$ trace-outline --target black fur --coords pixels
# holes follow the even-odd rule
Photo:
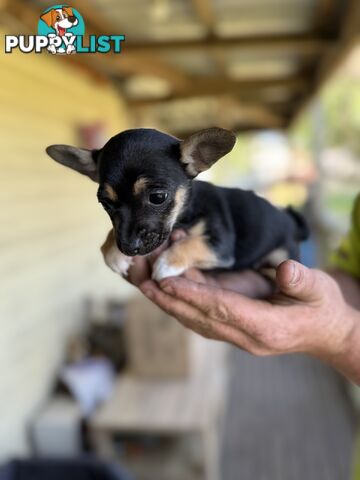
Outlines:
[[[292,209],[281,210],[273,206],[266,200],[258,196],[252,191],[221,187],[200,181],[193,181],[190,200],[184,213],[179,220],[177,226],[186,229],[202,218],[206,218],[207,232],[209,241],[226,269],[238,270],[261,267],[261,261],[266,255],[279,248],[284,248],[292,259],[299,259],[299,253],[298,242],[307,238],[304,234],[305,222],[297,211],[296,220]],[[297,218],[301,218],[302,223],[300,228]]]

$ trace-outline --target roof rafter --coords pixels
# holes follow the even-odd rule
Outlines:
[[[172,100],[185,99],[195,97],[205,97],[215,95],[234,95],[249,94],[253,92],[257,92],[261,93],[261,90],[274,88],[286,90],[284,92],[300,93],[307,89],[306,77],[302,76],[289,77],[274,79],[261,79],[257,78],[240,81],[235,81],[228,78],[219,76],[219,77],[200,79],[193,79],[190,87],[178,93],[175,93],[165,98],[147,99],[133,101],[129,100],[129,104],[133,106],[144,106],[158,103],[165,100]]]
[[[198,49],[206,51],[217,49],[233,48],[245,50],[255,50],[263,52],[267,55],[270,50],[281,53],[295,53],[303,55],[313,55],[323,53],[327,48],[333,44],[332,40],[317,37],[294,35],[282,36],[270,36],[235,38],[209,38],[201,40],[185,40],[161,41],[141,43],[128,43],[126,48],[128,53],[148,53],[156,51],[158,53],[165,53],[169,50],[173,52],[177,50],[185,51],[186,50],[192,51]]]
[[[216,17],[212,6],[209,0],[191,0],[194,9],[197,15],[201,22],[206,28],[209,34],[211,34],[215,25],[216,21]]]

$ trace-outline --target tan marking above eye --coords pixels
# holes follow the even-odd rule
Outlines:
[[[105,183],[104,185],[104,189],[105,193],[109,199],[113,201],[117,201],[118,200],[118,196],[114,189],[111,185]]]
[[[140,194],[145,190],[146,186],[149,182],[149,179],[148,179],[144,177],[139,177],[135,182],[133,186],[133,191],[135,195],[139,195]]]

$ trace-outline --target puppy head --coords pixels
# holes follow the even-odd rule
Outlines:
[[[59,16],[61,17],[58,21],[58,27],[62,28],[63,29],[68,29],[78,24],[78,20],[74,14],[73,15],[73,11],[72,7],[66,7],[66,6],[61,9],[61,12]]]
[[[100,151],[93,151],[62,145],[54,145],[47,148],[47,153],[58,162],[88,176],[99,183],[98,198],[110,217],[113,224],[118,247],[126,255],[145,255],[152,252],[166,240],[185,206],[192,179],[208,168],[232,149],[235,143],[235,136],[230,132],[216,127],[198,132],[184,141],[152,129],[140,129],[128,130],[112,137]]]
[[[64,7],[60,8],[52,9],[45,13],[40,17],[48,26],[54,28],[55,30],[59,29],[64,31],[67,29],[77,25],[78,21],[76,17],[73,13],[72,7]]]

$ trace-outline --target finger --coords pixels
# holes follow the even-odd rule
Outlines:
[[[260,349],[259,345],[250,337],[245,333],[238,330],[230,325],[214,321],[192,306],[180,300],[175,299],[161,290],[153,281],[148,281],[140,286],[141,291],[152,301],[164,311],[175,318],[186,327],[205,337],[229,342],[247,351],[254,353],[258,353]]]
[[[276,276],[276,281],[281,291],[295,299],[306,302],[314,302],[321,300],[323,296],[325,278],[322,272],[308,268],[298,262],[291,260],[283,262],[277,269]]]
[[[206,284],[201,284],[179,277],[171,277],[160,281],[160,288],[170,295],[187,303],[197,308],[204,313],[211,316],[219,321],[227,322],[232,320],[235,307],[237,312],[241,312],[241,317],[248,320],[266,315],[267,317],[267,310],[263,301],[250,299],[239,294]]]
[[[194,324],[203,323],[206,319],[202,312],[190,305],[169,295],[160,289],[156,283],[152,281],[147,281],[139,286],[140,289],[145,296],[155,303],[167,313],[179,319],[185,319],[193,322]]]
[[[210,324],[207,320],[203,313],[186,303],[175,299],[161,290],[154,281],[147,281],[139,287],[142,293],[164,311],[168,314],[174,317],[187,327],[204,336],[210,338],[210,332],[212,329]]]
[[[212,284],[216,284],[214,280],[214,283],[211,278],[209,278],[206,276],[199,270],[195,268],[191,268],[183,273],[183,277],[194,282],[199,283],[207,284],[208,283]]]
[[[252,298],[265,298],[270,296],[273,292],[273,287],[270,282],[261,275],[254,271],[247,270],[242,272],[229,272],[218,274],[216,278],[218,285],[225,289],[233,291]]]
[[[133,258],[133,262],[128,271],[126,278],[129,282],[136,286],[138,286],[150,278],[151,274],[149,265],[146,257],[137,256]]]
[[[188,235],[186,231],[182,229],[175,229],[171,234],[170,239],[172,243],[176,242],[183,239],[187,237]]]

